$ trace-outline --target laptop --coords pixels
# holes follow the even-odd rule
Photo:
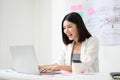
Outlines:
[[[40,74],[39,70],[38,69],[38,65],[35,53],[35,49],[34,49],[33,45],[18,45],[20,46],[16,45],[18,46],[10,46],[10,52],[12,57],[13,63],[13,68],[12,69],[19,73],[34,74]]]
[[[32,45],[19,45],[15,46],[10,46],[10,50],[13,62],[13,68],[12,69],[17,72],[20,73],[30,74],[45,75],[49,75],[60,74],[61,72],[60,71],[56,71],[50,72],[40,73],[38,69],[38,63],[36,58],[34,46]]]

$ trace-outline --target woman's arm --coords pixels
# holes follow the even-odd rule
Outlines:
[[[70,65],[58,65],[59,70],[63,70],[67,71],[72,72],[72,66]]]
[[[85,70],[85,71],[94,72],[98,72],[99,66],[98,54],[99,50],[99,42],[97,38],[96,37],[92,37],[88,39],[86,43],[85,41],[86,44],[84,45],[86,45],[84,50],[84,54],[81,54],[81,60],[84,66]]]

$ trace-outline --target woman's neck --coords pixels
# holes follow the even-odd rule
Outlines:
[[[80,45],[82,43],[80,42],[76,42],[75,40],[74,44],[76,45]]]

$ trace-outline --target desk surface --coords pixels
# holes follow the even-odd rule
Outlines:
[[[54,75],[36,75],[28,74],[24,74],[13,72],[9,70],[0,70],[0,80],[112,80],[111,76],[108,74],[103,73],[105,74],[102,73],[86,73],[78,75],[73,75],[70,73],[64,72],[60,74]]]

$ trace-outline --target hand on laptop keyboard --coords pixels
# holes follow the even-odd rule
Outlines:
[[[52,64],[54,65],[46,65],[38,66],[38,67],[41,73],[42,72],[47,72],[58,71],[59,70],[59,66],[56,64]]]

